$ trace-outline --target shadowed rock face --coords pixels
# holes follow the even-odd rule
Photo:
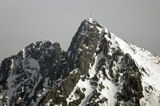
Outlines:
[[[89,68],[89,64],[91,63],[92,65],[94,61],[93,57],[94,52],[95,53],[97,45],[101,36],[101,34],[97,28],[96,28],[98,24],[102,29],[102,25],[101,27],[95,20],[92,24],[89,20],[84,20],[81,24],[77,32],[73,38],[69,48],[68,51],[68,57],[71,71],[72,70],[75,68],[80,68],[81,70],[81,74],[85,74],[89,73],[87,71]],[[72,64],[75,63],[74,65]]]
[[[10,99],[10,104],[16,104],[16,102],[19,98],[23,98],[23,104],[28,105],[35,102],[41,97],[38,96],[44,95],[53,87],[55,83],[57,83],[59,79],[60,79],[66,75],[65,70],[67,73],[67,63],[65,58],[65,53],[61,51],[60,44],[58,43],[53,43],[49,41],[38,41],[40,42],[33,43],[24,48],[24,50],[20,51],[17,55],[4,59],[2,62],[0,73],[1,77],[0,81],[1,87],[1,92],[8,95]]]
[[[51,91],[51,93],[48,93],[49,97],[50,97],[49,99],[48,96],[44,97],[45,98],[41,101],[44,103],[41,104],[45,105],[47,100],[48,102],[50,98],[53,101],[55,101],[58,103],[54,103],[54,102],[51,104],[60,104],[67,105],[66,101],[65,100],[69,95],[72,91],[75,86],[80,79],[80,76],[85,75],[83,76],[88,76],[88,71],[90,67],[90,63],[91,64],[93,65],[94,61],[94,57],[93,57],[96,50],[97,45],[101,36],[101,34],[97,28],[96,28],[98,24],[101,28],[102,28],[95,20],[94,23],[92,23],[88,20],[84,20],[81,24],[77,32],[73,38],[70,46],[67,52],[67,61],[69,65],[69,70],[74,71],[76,72],[73,74],[71,74],[62,82],[63,83]],[[63,96],[63,99],[61,99],[58,101],[56,99],[61,97],[57,97],[57,93],[55,93],[57,90],[62,92]],[[84,98],[84,94],[80,90],[77,90],[78,95],[80,95],[80,98]],[[77,105],[82,101],[78,100],[73,103],[70,103],[71,106],[73,106]],[[45,102],[43,102],[44,100]]]
[[[0,65],[0,88],[2,96],[6,95],[9,97],[9,101],[4,101],[10,103],[10,105],[25,106],[52,106],[56,105],[69,106],[79,106],[77,105],[86,106],[124,106],[148,106],[149,102],[148,102],[151,96],[146,96],[146,92],[147,93],[158,100],[154,93],[160,94],[158,90],[147,82],[148,81],[144,79],[146,75],[150,75],[149,71],[145,68],[140,65],[134,56],[138,54],[138,57],[141,51],[137,52],[139,49],[122,41],[94,20],[90,18],[83,21],[80,26],[78,30],[72,40],[71,44],[66,52],[62,50],[59,43],[53,43],[49,41],[39,41],[31,44],[26,47],[16,55],[12,56],[8,58],[4,59]],[[129,48],[128,53],[123,47]],[[155,58],[154,56],[151,58]]]

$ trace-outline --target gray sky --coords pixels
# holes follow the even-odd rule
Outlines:
[[[160,0],[0,0],[0,60],[11,55],[16,54],[24,47],[30,43],[35,41],[48,39],[54,42],[60,42],[62,48],[66,50],[68,47],[72,38],[76,32],[82,20],[89,17],[89,13],[92,12],[92,17],[106,27],[112,32],[121,38],[131,43],[149,50],[154,53],[160,55],[160,48],[159,44],[160,34]]]

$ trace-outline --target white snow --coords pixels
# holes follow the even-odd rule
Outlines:
[[[85,79],[84,81],[80,80],[79,81],[76,85],[71,93],[67,99],[66,100],[68,105],[70,101],[71,102],[80,98],[75,94],[75,91],[78,89],[80,89],[81,91],[82,92],[85,94],[85,97],[82,101],[80,105],[81,106],[85,106],[87,102],[92,95],[92,93],[94,90],[95,89],[90,83],[91,80],[89,79]],[[93,66],[89,66],[91,67],[89,71],[90,78],[94,77],[94,76],[96,73],[95,68],[97,67],[95,67],[97,63],[96,60],[97,62],[97,55],[95,58],[95,64]],[[85,88],[85,89],[84,93],[82,90],[84,88]],[[85,76],[80,76],[83,77]]]
[[[81,102],[80,106],[86,106],[88,101],[89,101],[90,97],[94,94],[92,94],[95,88],[90,84],[90,80],[85,79],[87,80],[83,81],[80,80],[79,82],[78,85],[80,88],[85,88],[84,95],[85,93],[85,97]]]
[[[0,97],[0,101],[3,97],[3,96],[1,93]]]
[[[106,33],[108,33],[109,32],[107,28],[104,28]]]
[[[139,68],[143,68],[142,67],[146,70],[148,74],[144,74],[143,79],[142,77],[143,81],[144,81],[150,85],[151,85],[156,89],[160,91],[160,85],[159,83],[160,79],[159,75],[160,77],[160,64],[156,63],[156,62],[160,59],[156,57],[158,56],[155,56],[148,51],[145,50],[137,47],[133,45],[128,45],[128,44],[117,37],[116,38],[117,42],[119,43],[120,47],[123,51],[123,52],[128,53],[131,55],[131,56],[135,61],[139,67]],[[131,50],[133,49],[136,51]],[[149,77],[148,75],[149,73]]]
[[[88,47],[85,43],[83,46],[84,47],[87,49],[88,49]]]
[[[14,61],[15,60],[11,59],[11,67],[10,65],[11,71],[13,69],[14,65]]]
[[[143,92],[144,98],[141,99],[140,104],[143,106],[160,106],[160,92],[154,89],[153,87],[153,89],[150,87],[151,86],[146,83],[144,82],[146,81],[142,81],[143,89],[144,89]],[[148,92],[147,93],[145,89],[147,89]]]
[[[106,97],[108,100],[108,101],[107,105],[110,106],[114,106],[115,104],[115,100],[116,102],[115,96],[117,91],[117,87],[110,81],[107,79],[103,80],[101,77],[100,82],[101,82],[103,83],[101,84],[105,86],[104,90],[103,88],[101,92],[100,90],[101,93],[100,98]]]
[[[109,52],[108,54],[112,56],[113,52],[118,48],[119,48],[123,51],[122,52],[130,54],[132,59],[136,62],[136,64],[141,72],[142,72],[142,78],[141,78],[143,89],[143,93],[144,97],[140,99],[140,104],[143,106],[160,106],[160,59],[158,56],[154,56],[153,54],[146,50],[139,48],[134,45],[129,44],[116,36],[112,33],[111,34],[110,38],[108,35],[109,32],[107,28],[96,27],[99,31],[100,35],[104,30],[107,34],[106,33],[105,37],[107,41],[111,42]],[[93,76],[103,76],[102,72],[100,69],[97,73],[97,67],[100,60],[105,57],[102,52],[97,55],[95,54],[92,56],[96,59],[92,67],[90,63],[90,68],[88,71],[89,77],[81,75],[81,78],[76,85],[71,93],[66,100],[68,104],[73,101],[79,99],[79,94],[78,96],[75,92],[78,88],[85,95],[84,99],[81,100],[80,106],[85,106],[89,100],[93,95],[93,91],[97,90],[101,95],[100,95],[98,99],[102,99],[104,97],[108,99],[108,101],[102,104],[99,105],[104,106],[114,106],[116,101],[115,97],[117,92],[121,92],[122,87],[123,83],[124,83],[122,79],[119,79],[119,85],[116,85],[108,74],[108,67],[110,63],[106,63],[105,70],[105,71],[108,76],[108,78],[98,77],[97,87],[91,84]],[[29,96],[32,97],[38,84],[41,80],[43,76],[38,76],[38,70],[40,70],[39,61],[32,58],[27,58],[26,60],[25,53],[25,48],[21,51],[23,52],[24,64],[25,72],[28,72],[32,75],[28,78],[32,80],[36,80],[35,85],[33,89],[28,89],[27,93],[28,92],[31,92]],[[13,86],[15,78],[17,77],[12,70],[14,69],[14,65],[16,64],[15,60],[11,59],[10,72],[10,74],[7,80],[7,85],[9,89],[8,91],[4,91],[2,95],[0,95],[0,99],[2,99],[3,95],[3,94],[7,93],[7,95],[10,99],[14,94],[15,90],[21,85],[19,84],[15,86],[14,84]],[[48,83],[49,79],[45,77],[45,83],[44,81],[43,87],[44,87],[42,92],[38,92],[37,97],[39,97],[34,105],[36,105],[41,98],[47,90]],[[113,73],[114,75],[116,72],[116,70],[120,69],[120,65],[119,67],[116,63],[112,63],[116,65],[112,67]],[[126,101],[128,102],[121,101],[120,105],[121,104],[128,106],[132,105],[134,104],[130,101]],[[79,37],[78,35],[78,40],[79,40],[81,36],[85,34],[84,29],[84,25],[83,27],[82,32]],[[52,99],[51,99],[44,105],[46,106],[50,106]],[[94,23],[95,21],[91,18],[87,19],[90,23]],[[77,72],[77,69],[71,71],[70,74],[73,74]],[[105,87],[102,89],[100,89],[99,85],[101,84]],[[87,49],[89,49],[89,47],[84,44],[83,46]],[[68,56],[70,56],[72,51],[68,51]],[[22,83],[23,83],[29,80],[28,79],[24,79]],[[62,106],[62,104],[58,104],[54,106]],[[96,50],[98,51],[100,48],[97,46]],[[47,49],[54,49],[52,46]],[[143,67],[145,70],[145,72],[142,71]],[[80,49],[79,49],[80,52],[84,50]],[[87,77],[83,80],[82,79],[83,77]],[[23,99],[19,97],[18,100],[19,100]],[[99,42],[97,45],[100,45],[100,40]],[[78,44],[75,44],[75,48],[76,46]],[[28,66],[31,68],[26,68]],[[92,24],[91,27],[93,27]]]
[[[52,101],[52,99],[51,99],[44,105],[46,106],[50,106]]]
[[[24,60],[25,58],[25,49],[26,48],[22,49],[23,55]]]
[[[7,92],[7,96],[10,98],[12,95],[14,91],[13,81],[15,80],[16,76],[14,74],[13,69],[14,65],[14,61],[15,60],[11,59],[10,72],[10,74],[7,80],[7,84],[8,88],[9,88],[11,89]],[[3,93],[5,94],[4,91]]]
[[[143,67],[145,69],[146,73],[144,71],[142,77],[142,81],[143,89],[148,86],[152,86],[154,90],[148,95],[144,89],[143,92],[144,98],[141,99],[141,105],[150,106],[160,106],[160,97],[159,99],[160,93],[160,68],[159,57],[153,55],[153,54],[146,50],[142,49],[130,44],[128,44],[119,38],[117,36],[115,39],[118,43],[120,48],[122,49],[124,53],[129,53],[133,59],[134,59],[137,64],[140,70]]]
[[[19,97],[18,96],[17,103],[19,103],[23,100],[21,99],[23,98]]]
[[[89,77],[92,78],[93,78],[96,73],[96,65],[98,61],[97,62],[97,57],[96,55],[94,65],[92,67],[90,63],[90,68],[88,74],[89,72]]]
[[[160,78],[160,62],[160,58],[145,50],[137,47],[133,45],[129,44],[117,37],[112,33],[109,34],[111,34],[111,38],[110,39],[108,35],[105,35],[105,38],[112,43],[110,46],[109,52],[110,56],[117,48],[119,48],[123,51],[122,52],[130,54],[131,56],[135,61],[141,72],[142,67],[144,68],[147,73],[143,72],[142,79],[143,90],[143,94],[145,97],[140,100],[141,105],[150,106],[160,106],[160,82],[159,84]],[[89,100],[89,98],[93,95],[93,91],[97,89],[98,90],[99,88],[97,87],[96,89],[93,85],[89,84],[91,83],[91,78],[93,78],[96,74],[99,75],[101,75],[101,71],[100,71],[97,73],[96,70],[97,65],[100,59],[104,57],[102,53],[101,53],[96,56],[94,53],[95,59],[95,61],[93,66],[90,65],[89,74],[90,77],[85,79],[84,81],[80,80],[79,81],[76,85],[74,89],[67,99],[67,103],[71,102],[79,98],[73,93],[78,89],[80,89],[85,95],[85,97],[81,102],[80,106],[85,106]],[[120,83],[118,86],[113,83],[111,79],[113,78],[106,79],[102,79],[104,78],[102,76],[97,83],[99,84],[102,83],[102,84],[105,88],[98,92],[102,93],[101,94],[99,98],[101,99],[105,96],[108,100],[109,101],[99,105],[104,106],[114,106],[116,101],[116,99],[115,97],[117,92],[121,92],[122,87],[123,83],[124,83],[122,79],[119,79]],[[130,101],[125,102],[121,101],[120,105],[121,104],[128,106],[132,105],[134,104]],[[152,86],[154,90],[149,92],[148,94],[145,90],[145,88],[149,86]],[[116,65],[113,68],[112,66],[113,74],[117,72],[114,71],[117,70],[121,68],[120,66]],[[100,32],[103,31],[101,28],[97,27],[97,28]],[[82,88],[84,88],[87,90],[83,92],[82,89]],[[98,46],[95,50],[99,50]],[[108,30],[106,29],[105,30],[108,34]],[[106,72],[107,74],[107,70],[106,68]]]
[[[99,27],[95,27],[99,30],[100,35],[102,32],[102,31],[106,30],[104,29]]]
[[[90,83],[90,82],[91,81],[86,79],[85,81],[79,80],[79,82],[78,82],[69,96],[66,100],[68,105],[70,101],[71,102],[75,100],[79,99],[79,96],[75,94],[75,91],[78,89],[82,90],[80,91],[83,92],[82,89],[83,88],[85,88],[84,95],[85,93],[85,97],[82,101],[80,105],[81,106],[85,106],[87,102],[85,102],[89,100],[87,99],[91,98],[87,96],[92,96],[92,91],[93,93],[94,87],[93,89]]]
[[[91,18],[88,19],[90,23],[93,23],[94,22],[93,18],[89,17]]]

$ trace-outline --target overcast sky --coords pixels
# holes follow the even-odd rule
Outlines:
[[[127,41],[140,47],[143,47],[148,50],[159,55],[160,55],[160,41],[159,43],[160,35],[160,0],[0,0],[0,60],[11,55],[16,54],[27,45],[32,42],[40,40],[47,40],[45,39],[51,40],[54,42],[60,42],[62,48],[66,50],[68,47],[72,38],[76,32],[82,20],[89,18],[90,11],[92,13],[92,17],[106,27],[112,32],[121,38]]]

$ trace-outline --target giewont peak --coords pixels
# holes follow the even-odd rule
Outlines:
[[[92,18],[91,17],[85,20],[89,21],[88,22],[92,23],[97,22]]]
[[[88,18],[86,19],[85,19],[81,22],[85,24],[86,24],[86,23],[94,25],[99,24],[100,25],[97,21],[92,18]]]

